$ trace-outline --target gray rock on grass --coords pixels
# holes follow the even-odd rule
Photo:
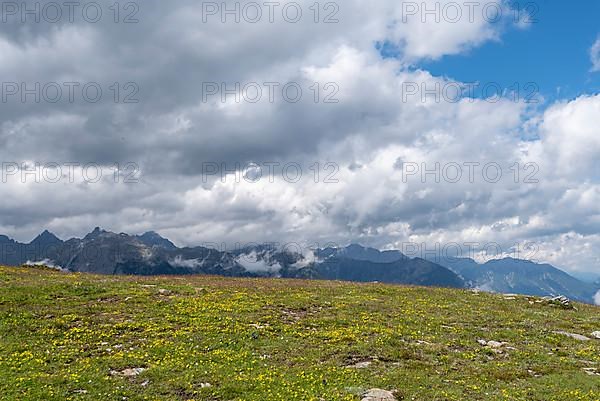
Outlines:
[[[361,396],[363,397],[361,401],[397,401],[392,392],[380,389],[370,389],[365,393]]]
[[[579,341],[588,341],[591,339],[587,337],[579,334],[576,334],[563,331],[555,331],[554,334],[557,334],[569,337]]]

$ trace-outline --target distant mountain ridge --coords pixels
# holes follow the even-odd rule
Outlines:
[[[329,257],[333,256],[362,261],[367,261],[375,263],[392,263],[408,259],[408,257],[399,251],[395,250],[391,250],[381,251],[374,248],[363,247],[357,244],[352,244],[344,248],[331,248],[333,247],[317,250],[317,255],[321,257]]]
[[[0,244],[7,243],[0,251],[0,264],[17,266],[25,264],[39,264],[44,263],[70,271],[115,275],[120,274],[134,275],[207,274],[237,277],[275,277],[372,282],[376,281],[403,284],[464,288],[466,284],[458,275],[444,267],[428,261],[404,257],[397,261],[398,255],[356,245],[338,249],[315,250],[310,257],[291,250],[281,249],[266,244],[230,251],[221,251],[204,247],[178,248],[170,241],[153,231],[140,235],[117,234],[97,228],[81,239],[75,238],[63,241],[47,231],[41,234],[29,244],[21,244],[6,237],[0,238]]]
[[[593,304],[595,294],[600,290],[600,286],[584,282],[549,264],[538,264],[530,261],[511,258],[496,259],[480,264],[472,259],[464,258],[435,258],[436,262],[455,272],[465,279],[469,286],[486,291],[502,293],[512,293],[541,296],[556,295],[565,295],[572,299]]]
[[[490,292],[503,293],[511,293],[540,296],[564,295],[574,300],[589,303],[594,303],[596,294],[600,291],[600,280],[594,284],[584,282],[549,264],[538,264],[530,261],[511,258],[497,259],[481,264],[470,258],[458,258],[437,256],[428,258],[429,262],[445,267],[460,276],[465,282],[468,287]],[[353,259],[367,261],[384,261],[388,263],[409,258],[398,250],[382,251],[371,248],[364,248],[357,245],[352,245],[341,249],[328,248],[321,251],[322,255],[348,256]]]
[[[383,251],[354,244],[344,247],[333,247],[312,250],[312,254],[306,255],[287,249],[282,249],[268,244],[251,246],[233,251],[224,251],[203,247],[192,247],[180,248],[156,232],[148,232],[140,235],[117,234],[97,228],[81,239],[75,238],[64,241],[46,230],[28,244],[19,243],[6,236],[0,236],[0,264],[14,266],[29,264],[45,264],[70,271],[114,275],[180,275],[205,274],[235,277],[271,277],[372,282],[460,288],[474,288],[492,292],[534,295],[564,295],[572,299],[594,304],[594,297],[600,286],[583,282],[550,265],[509,258],[480,264],[471,259],[445,258],[422,259],[409,257],[396,250]]]

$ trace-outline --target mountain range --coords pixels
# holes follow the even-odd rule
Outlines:
[[[383,251],[354,244],[344,247],[332,247],[303,252],[293,251],[268,244],[250,246],[230,251],[222,251],[206,247],[190,247],[180,248],[167,239],[154,232],[137,235],[119,234],[96,228],[82,239],[74,238],[64,241],[46,230],[27,245],[0,235],[0,264],[12,266],[31,265],[44,265],[68,271],[115,275],[217,275],[233,277],[259,277],[292,278],[371,282],[459,288],[475,288],[483,291],[543,296],[562,295],[581,302],[594,303],[594,297],[600,289],[600,284],[585,283],[550,265],[510,258],[495,260],[482,264],[467,258],[411,258],[396,250]]]
[[[523,294],[543,296],[560,294],[576,300],[591,303],[599,289],[599,285],[584,282],[549,264],[539,264],[529,261],[510,258],[491,260],[481,265],[471,259],[447,258],[440,258],[439,263],[458,274],[466,281],[468,286],[491,292]]]

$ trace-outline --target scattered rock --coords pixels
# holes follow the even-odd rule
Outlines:
[[[79,394],[87,394],[88,392],[87,390],[83,389],[77,389],[79,390],[74,390],[74,393]]]
[[[347,368],[356,369],[364,369],[369,367],[372,365],[372,361],[361,361],[363,362],[359,362],[353,365],[349,365],[345,367]]]
[[[507,347],[508,343],[504,342],[492,341],[478,340],[479,344],[486,347],[496,354],[504,354],[503,348],[504,349],[509,350],[513,350],[516,348],[511,347]]]
[[[596,339],[600,339],[600,331],[596,331],[592,333],[591,332],[591,336]]]
[[[126,377],[133,377],[137,376],[146,370],[145,368],[129,368],[122,371],[121,374]]]
[[[380,389],[371,389],[362,395],[362,401],[397,401],[392,392]]]
[[[587,337],[582,335],[572,333],[561,331],[556,331],[552,333],[562,335],[578,340],[579,341],[588,341],[591,339]]]
[[[206,382],[204,383],[200,383],[200,387],[203,388],[209,388],[213,386],[210,383]]]
[[[483,346],[487,346],[491,348],[500,348],[506,346],[504,345],[508,345],[509,344],[505,342],[489,341],[481,340],[477,340],[478,343]]]
[[[558,296],[554,297],[544,297],[542,302],[546,302],[548,305],[553,306],[558,306],[564,309],[576,309],[572,304],[571,300],[568,298],[564,296]]]
[[[159,294],[164,296],[168,296],[172,294],[172,291],[165,289],[159,289]]]
[[[585,368],[583,369],[585,373],[591,376],[600,376],[600,372],[599,372],[594,368]]]
[[[141,383],[142,388],[143,387],[147,387],[148,386],[150,382],[149,380],[145,380],[145,381]]]
[[[128,368],[121,371],[110,370],[110,374],[113,376],[119,376],[130,377],[135,377],[139,375],[147,369],[144,368]]]

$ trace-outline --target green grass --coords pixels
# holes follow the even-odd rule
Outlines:
[[[589,376],[583,368],[600,371],[600,340],[581,342],[552,332],[561,330],[586,335],[600,329],[600,308],[576,304],[577,310],[562,310],[525,297],[505,301],[504,296],[453,290],[328,282],[237,279],[206,277],[110,277],[58,273],[40,269],[0,268],[0,399],[5,400],[166,400],[254,400],[259,401],[358,400],[364,390],[375,387],[396,391],[398,400],[507,400],[548,401],[600,400],[600,376]],[[509,343],[499,351],[478,344],[479,339]],[[146,368],[139,376],[126,377],[113,373],[129,368]],[[346,367],[364,361],[372,362],[366,369]]]

